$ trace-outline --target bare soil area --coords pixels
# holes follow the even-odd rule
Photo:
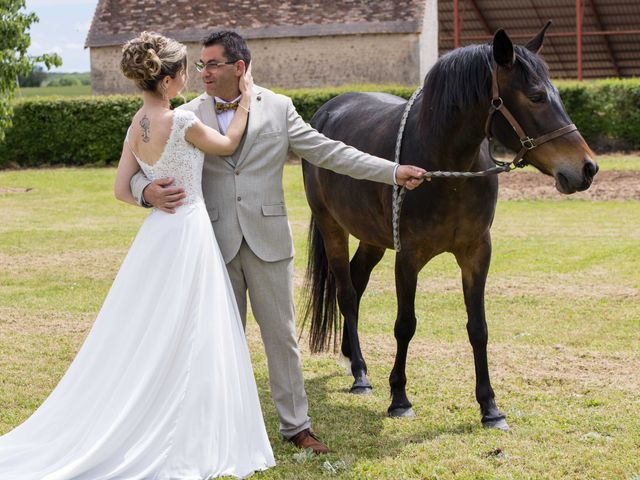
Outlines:
[[[31,188],[21,188],[1,187],[0,185],[0,194],[22,193],[26,193],[32,190]]]
[[[500,185],[499,192],[499,198],[503,200],[526,200],[574,198],[588,200],[640,200],[640,171],[602,171],[597,174],[592,185],[588,190],[567,196],[557,191],[554,179],[538,172],[528,172],[515,171],[501,174],[499,178]]]
[[[567,198],[602,201],[609,200],[640,200],[640,171],[631,170],[627,171],[602,171],[597,174],[591,187],[586,191],[573,194],[569,196],[561,193],[555,188],[555,180],[551,177],[538,172],[516,171],[500,174],[499,179],[500,183],[499,196],[500,200],[535,200],[544,199],[559,200]],[[288,163],[298,165],[300,164],[300,158],[290,155]],[[505,158],[500,160],[509,160]]]
[[[554,179],[538,172],[531,172],[513,171],[499,175],[500,185],[499,198],[503,200],[521,200],[554,199],[559,200],[567,197],[556,190]],[[602,171],[597,174],[593,184],[587,191],[575,193],[570,197],[587,200],[640,200],[640,171]],[[17,194],[31,192],[32,188],[13,188],[0,186],[0,194]],[[290,159],[290,163],[299,163],[299,159]]]

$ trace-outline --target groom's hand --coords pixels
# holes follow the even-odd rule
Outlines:
[[[144,190],[142,195],[145,202],[167,213],[175,213],[175,209],[183,204],[182,200],[186,197],[183,187],[172,187],[175,178],[168,177],[152,181]]]
[[[396,184],[403,186],[408,190],[412,190],[420,185],[424,180],[423,176],[426,172],[424,169],[410,165],[400,165],[396,171]]]

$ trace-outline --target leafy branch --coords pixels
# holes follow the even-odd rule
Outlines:
[[[35,56],[26,54],[31,42],[29,31],[31,25],[39,21],[36,13],[26,13],[25,8],[25,0],[0,0],[0,142],[4,139],[6,129],[12,125],[12,116],[13,112],[12,101],[18,85],[17,80],[19,75],[28,75],[36,64],[44,64],[47,69],[63,64],[61,58],[56,54],[46,54]]]

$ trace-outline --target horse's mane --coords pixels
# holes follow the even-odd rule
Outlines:
[[[489,104],[491,88],[492,47],[488,44],[468,46],[456,49],[442,56],[429,71],[424,82],[422,107],[420,116],[423,131],[437,135],[453,115],[466,110],[483,101]],[[524,83],[549,86],[551,84],[547,65],[538,55],[519,45],[514,45],[516,56],[516,65]]]

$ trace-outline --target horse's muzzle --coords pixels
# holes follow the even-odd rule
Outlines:
[[[576,172],[570,169],[559,169],[555,175],[556,181],[556,187],[562,194],[570,194],[588,189],[591,185],[595,176],[599,170],[599,166],[588,156],[584,158],[584,159],[581,171]]]

